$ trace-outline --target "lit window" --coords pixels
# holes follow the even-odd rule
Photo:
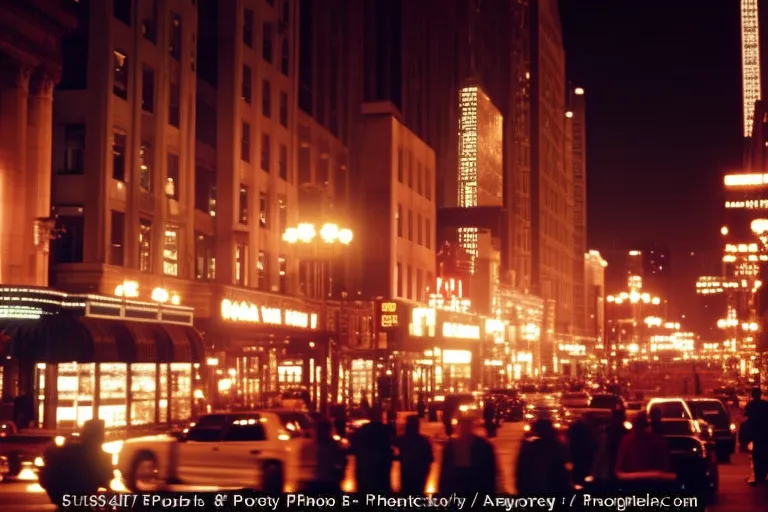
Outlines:
[[[151,272],[151,246],[152,224],[151,220],[145,219],[140,219],[139,240],[139,264],[141,272]]]
[[[165,238],[163,254],[164,266],[164,275],[177,276],[179,275],[179,256],[178,252],[179,248],[179,239],[178,241],[179,232],[178,228],[172,227],[166,227],[165,232]]]

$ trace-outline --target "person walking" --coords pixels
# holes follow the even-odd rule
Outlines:
[[[746,418],[747,430],[752,447],[753,481],[750,482],[751,485],[757,485],[764,484],[768,475],[768,402],[762,399],[762,393],[759,387],[754,387],[751,392],[752,400],[745,406],[744,415]]]
[[[453,421],[455,413],[455,404],[451,401],[446,400],[443,404],[443,412],[442,419],[444,426],[445,431],[445,435],[449,438],[453,435]]]
[[[670,449],[665,438],[652,430],[647,414],[641,411],[634,420],[631,431],[621,440],[617,456],[615,469],[617,477],[621,480],[624,486],[634,490],[655,489],[660,491],[668,489],[676,477],[672,470]]]
[[[382,423],[382,409],[375,405],[371,410],[368,423],[359,428],[352,436],[350,452],[355,458],[355,474],[357,485],[357,491],[361,493],[391,493],[391,473],[393,458],[392,446],[394,433],[391,425]]]
[[[488,438],[492,438],[496,437],[498,428],[497,417],[497,409],[493,399],[489,397],[485,400],[483,413],[486,433]]]
[[[595,455],[597,448],[592,429],[584,418],[578,418],[568,429],[567,434],[569,455],[572,465],[572,478],[575,483],[583,485],[587,476],[591,475],[594,464]]]
[[[302,480],[301,485],[302,491],[308,494],[334,495],[341,493],[341,484],[344,478],[346,467],[346,455],[343,449],[333,437],[333,428],[329,420],[322,418],[315,422],[313,439],[307,441],[302,445],[300,453]]]
[[[457,437],[448,439],[444,448],[440,474],[439,487],[440,494],[447,495],[455,493],[459,495],[486,494],[495,494],[497,473],[496,456],[493,446],[485,439],[474,434],[474,427],[473,418],[463,417],[459,420]]]
[[[398,458],[400,462],[400,493],[407,495],[420,495],[424,493],[431,466],[434,461],[433,449],[429,439],[420,433],[420,423],[418,415],[411,415],[406,418],[404,434],[396,440],[395,445],[398,451]]]
[[[516,486],[518,494],[525,495],[558,494],[567,492],[572,489],[571,480],[566,466],[567,458],[565,449],[557,438],[557,433],[550,419],[538,419],[532,426],[532,436],[522,441],[517,461],[516,474]]]
[[[611,422],[603,430],[600,435],[598,443],[598,447],[595,458],[593,475],[598,487],[607,490],[611,488],[614,484],[616,479],[615,468],[619,447],[623,438],[628,431],[625,425],[626,421],[626,413],[623,408],[617,408],[612,411]]]

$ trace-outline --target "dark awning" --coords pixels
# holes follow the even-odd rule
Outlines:
[[[171,342],[172,356],[174,362],[196,362],[201,363],[205,358],[205,346],[201,335],[194,327],[188,326],[169,324],[162,324],[162,329],[167,332]]]
[[[192,326],[106,319],[61,314],[46,316],[36,320],[16,319],[0,319],[0,344],[3,355],[31,361],[52,363],[67,362],[117,362],[134,363],[177,362],[203,362],[205,355],[204,344],[199,333]]]

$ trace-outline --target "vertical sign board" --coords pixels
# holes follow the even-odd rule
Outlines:
[[[375,318],[378,342],[378,348],[383,349],[392,349],[398,333],[400,325],[401,306],[397,302],[389,300],[381,300],[376,302],[376,316]]]

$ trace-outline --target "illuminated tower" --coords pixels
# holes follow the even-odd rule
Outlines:
[[[458,155],[459,159],[457,204],[458,208],[499,207],[503,206],[503,117],[484,90],[476,85],[468,85],[459,90],[459,134]],[[478,243],[479,237],[479,228],[470,224],[459,228],[459,244],[470,257],[470,273],[475,274],[475,260],[479,255]]]
[[[750,138],[752,133],[755,104],[761,97],[761,80],[759,39],[759,21],[758,0],[741,0],[741,29],[742,51],[742,79],[744,138]]]

